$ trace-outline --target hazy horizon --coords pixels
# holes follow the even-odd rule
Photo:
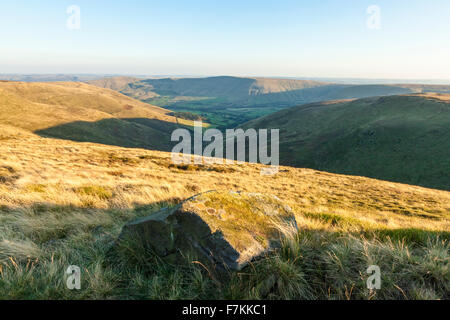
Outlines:
[[[130,1],[123,3],[103,1],[27,1],[20,0],[0,5],[0,33],[3,48],[0,52],[0,72],[11,74],[68,74],[191,75],[210,76],[221,75],[295,78],[393,80],[423,80],[448,81],[450,77],[450,44],[446,40],[450,38],[450,2],[443,0],[428,2],[416,0],[410,1],[348,1],[326,0],[319,3],[304,1],[250,1],[243,3],[234,0],[223,3],[204,1],[144,1]]]
[[[29,76],[32,77],[45,76],[49,77],[54,76],[62,76],[85,77],[79,81],[84,81],[90,79],[94,79],[116,77],[133,77],[142,79],[153,78],[208,78],[221,77],[264,78],[281,79],[304,80],[311,80],[325,82],[345,84],[426,84],[443,85],[450,84],[450,79],[408,79],[368,78],[352,78],[340,77],[336,78],[332,77],[320,77],[296,76],[292,77],[286,76],[249,75],[217,74],[206,75],[196,74],[149,74],[145,75],[141,74],[134,74],[96,73],[0,73],[0,80],[11,80],[15,77],[21,78]]]

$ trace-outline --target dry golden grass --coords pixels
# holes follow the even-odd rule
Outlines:
[[[96,80],[91,80],[86,82],[86,83],[103,88],[105,88],[117,91],[121,91],[127,88],[128,85],[138,81],[141,80],[138,78],[122,76],[118,76],[116,77],[109,77]]]
[[[428,98],[437,100],[446,102],[450,102],[450,94],[442,93],[431,93],[431,92],[429,93],[420,94],[417,96],[420,96]]]
[[[3,81],[0,85],[0,299],[222,299],[344,299],[401,298],[424,299],[449,298],[449,254],[448,233],[450,229],[450,192],[435,190],[359,177],[339,175],[307,169],[281,167],[278,174],[271,176],[261,175],[261,164],[217,165],[174,165],[170,153],[44,138],[32,133],[36,130],[75,121],[94,121],[113,118],[141,117],[173,122],[177,120],[167,115],[165,110],[139,102],[109,90],[78,83],[31,84]],[[123,248],[111,256],[111,246],[126,223],[196,194],[213,189],[251,192],[275,195],[292,208],[296,216],[300,232],[283,246],[280,252],[262,259],[243,272],[234,275],[228,284],[217,284],[199,265],[175,266],[162,263],[137,245]],[[377,293],[367,289],[365,270],[371,264],[378,264],[383,270],[383,289]],[[82,291],[70,291],[65,287],[64,276],[69,264],[82,267],[83,280]]]
[[[358,177],[338,175],[306,169],[282,167],[277,175],[260,176],[261,165],[252,164],[234,165],[172,166],[170,153],[66,141],[39,137],[22,129],[0,125],[0,299],[288,299],[448,299],[448,232],[450,228],[450,192],[428,189]],[[208,273],[199,265],[175,266],[162,263],[138,247],[121,248],[117,256],[110,257],[111,242],[116,239],[125,223],[198,193],[212,189],[266,193],[276,195],[294,210],[300,231],[296,238],[286,243],[281,252],[258,261],[246,271],[233,276],[229,284],[222,285],[209,278]],[[65,286],[64,275],[69,264],[82,267],[82,291],[69,291]],[[383,289],[376,292],[367,289],[365,269],[374,263],[383,269]]]
[[[441,191],[359,177],[339,175],[307,169],[281,167],[280,172],[272,176],[260,175],[261,166],[256,164],[191,166],[172,166],[170,153],[135,149],[129,149],[86,143],[80,143],[42,138],[14,128],[2,126],[0,132],[0,168],[13,168],[14,179],[7,184],[0,184],[0,206],[15,208],[29,207],[36,203],[44,203],[57,205],[99,208],[131,208],[140,205],[184,199],[198,193],[210,190],[231,190],[274,194],[291,206],[298,215],[332,214],[356,219],[365,225],[377,228],[414,228],[445,231],[450,231],[450,192]],[[98,186],[112,191],[111,197],[100,197],[78,192],[77,187]]]
[[[83,83],[71,82],[43,83],[2,82],[0,86],[0,123],[14,126],[24,129],[34,131],[78,121],[94,122],[105,119],[145,118],[158,120],[171,123],[181,122],[187,125],[192,125],[192,121],[177,119],[167,114],[171,111],[159,107],[150,105],[128,97],[112,90],[101,88]]]
[[[263,94],[284,92],[298,90],[315,87],[327,85],[328,83],[309,80],[280,79],[268,78],[254,78],[255,81],[252,85],[249,91],[250,94]]]

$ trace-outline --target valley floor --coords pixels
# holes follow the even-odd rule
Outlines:
[[[241,299],[245,298],[272,299],[450,299],[449,244],[450,220],[450,192],[435,190],[359,177],[339,175],[307,169],[282,167],[278,174],[271,176],[260,175],[260,165],[235,165],[173,166],[169,153],[42,138],[11,127],[1,126],[0,131],[0,299]],[[111,254],[109,248],[125,223],[176,203],[195,194],[214,189],[275,194],[295,211],[300,231],[296,238],[286,242],[282,251],[256,262],[241,273],[233,275],[229,283],[220,284],[199,265],[183,266],[168,265],[150,254],[131,248],[117,255]],[[82,290],[72,292],[66,288],[64,272],[72,264],[82,268]],[[371,265],[380,265],[382,277],[382,288],[377,291],[366,289],[367,269]]]

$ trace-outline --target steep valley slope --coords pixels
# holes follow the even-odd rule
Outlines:
[[[145,105],[118,94],[113,99],[116,103],[107,102],[113,93],[85,85],[63,84],[35,87],[22,84],[6,84],[0,90],[0,298],[6,299],[310,299],[448,299],[448,269],[450,218],[450,192],[354,176],[349,176],[293,167],[281,167],[276,175],[261,175],[261,165],[248,163],[232,164],[174,165],[169,152],[114,146],[98,143],[70,141],[67,136],[83,137],[89,132],[85,127],[68,126],[61,140],[41,132],[44,128],[80,121],[88,122],[112,119],[123,127],[125,140],[132,132],[154,134],[127,118],[135,116],[171,123],[176,120],[167,116],[164,110]],[[256,262],[242,272],[233,274],[229,283],[218,283],[203,266],[195,263],[185,266],[164,263],[149,252],[133,246],[124,245],[116,255],[110,252],[125,223],[153,214],[162,208],[174,206],[184,199],[208,190],[237,191],[274,195],[293,210],[300,231],[279,250]],[[69,265],[82,266],[82,290],[68,290],[63,277]],[[383,290],[368,290],[366,286],[366,268],[375,263],[383,272]],[[118,125],[109,132],[103,126],[95,127],[98,136],[122,139],[117,134]],[[445,110],[440,101],[430,101],[439,104],[431,110]]]
[[[280,128],[280,162],[286,165],[311,168],[331,172],[364,176],[447,190],[450,190],[450,95],[442,94],[422,94],[367,98],[356,100],[315,103],[295,107],[246,123],[242,128]]]
[[[363,85],[347,84],[339,84],[319,81],[273,78],[262,78],[220,76],[204,78],[177,78],[137,79],[126,77],[114,77],[91,81],[87,83],[105,88],[110,88],[136,99],[176,111],[194,113],[203,117],[212,125],[222,129],[235,127],[245,122],[270,114],[288,107],[307,103],[343,99],[354,99],[368,97],[430,92],[450,93],[450,86],[446,85],[382,84]]]
[[[129,147],[137,147],[162,150],[170,150],[170,135],[172,131],[181,125],[191,125],[190,121],[178,119],[169,115],[170,111],[135,100],[115,91],[77,82],[34,83],[16,82],[0,82],[0,123],[14,126],[37,133],[43,136],[60,138],[83,142],[92,142]]]

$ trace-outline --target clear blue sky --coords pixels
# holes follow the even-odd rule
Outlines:
[[[450,79],[450,0],[288,0],[246,0],[140,0],[16,0],[12,1],[0,0],[0,73],[98,73],[204,75],[244,75],[310,77],[342,77],[424,79]],[[81,30],[69,30],[66,26],[68,6],[75,4],[81,8]],[[367,27],[369,5],[377,5],[381,10],[381,29],[374,30]]]

